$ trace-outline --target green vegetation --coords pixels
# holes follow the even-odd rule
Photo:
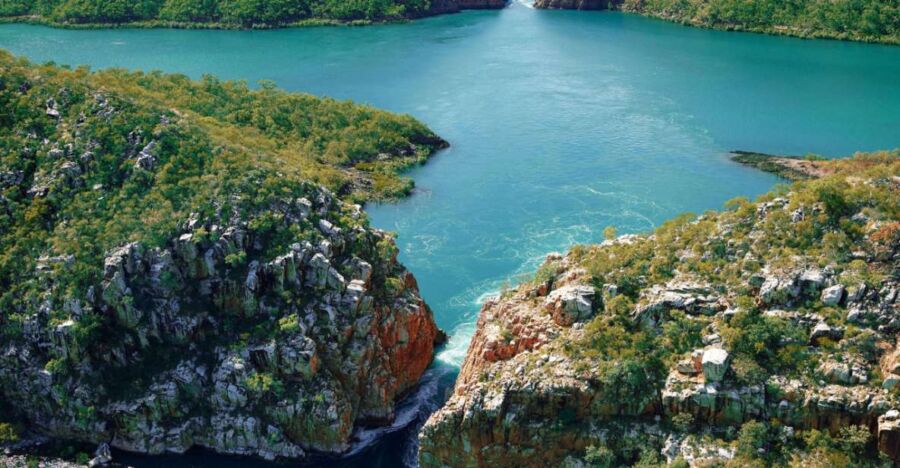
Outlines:
[[[16,443],[19,439],[19,434],[20,430],[14,425],[10,423],[4,422],[0,422],[0,445],[8,443]]]
[[[659,334],[648,335],[633,318],[634,304],[641,303],[641,292],[653,285],[663,284],[681,275],[737,293],[733,300],[741,309],[729,322],[718,324],[724,340],[738,359],[745,358],[771,374],[806,370],[802,364],[805,350],[805,332],[783,318],[763,316],[746,278],[759,272],[764,265],[781,269],[805,268],[808,263],[821,268],[830,265],[840,277],[858,279],[873,287],[890,272],[888,267],[850,259],[849,246],[870,242],[880,245],[891,245],[899,234],[900,200],[894,191],[877,184],[850,183],[849,176],[869,178],[888,185],[900,171],[900,151],[895,151],[865,154],[828,163],[836,175],[796,183],[785,208],[762,218],[758,217],[757,204],[741,198],[727,202],[728,211],[700,216],[685,215],[665,223],[649,237],[638,238],[632,243],[619,243],[609,246],[576,246],[571,253],[588,270],[595,285],[615,285],[619,295],[605,303],[605,311],[587,326],[587,342],[582,345],[571,344],[567,348],[579,355],[592,356],[620,364],[630,356],[638,356],[644,366],[658,362],[645,370],[652,376],[660,371],[661,361],[670,361],[699,344],[700,331],[713,319],[674,311],[667,316]],[[868,234],[858,222],[851,222],[848,217],[860,212],[881,223],[877,231]],[[808,304],[804,311],[831,315],[828,308],[817,301]],[[791,221],[789,214],[798,210],[811,213],[802,219]],[[771,201],[780,194],[776,191],[760,198],[761,203]],[[754,240],[765,239],[765,249]]]
[[[591,467],[606,468],[614,467],[615,455],[610,449],[605,446],[592,446],[587,447],[584,459]]]
[[[881,460],[871,449],[872,435],[865,426],[848,425],[831,435],[828,431],[811,430],[796,436],[787,436],[784,431],[784,427],[776,423],[751,421],[742,425],[733,444],[736,449],[736,457],[727,464],[728,467],[749,466],[780,466],[803,467],[814,466],[818,467],[835,466],[857,467],[880,466],[891,466],[887,460]]]
[[[833,1],[805,0],[784,1],[775,0],[623,0],[619,6],[623,10],[692,25],[722,29],[751,31],[807,37],[832,38],[900,44],[900,4],[895,1],[863,0],[837,0]]]
[[[778,403],[782,390],[772,379],[793,379],[812,389],[824,388],[821,363],[848,360],[869,363],[868,379],[852,383],[874,394],[881,392],[879,355],[897,339],[891,332],[874,333],[872,322],[849,320],[847,311],[823,303],[818,290],[783,297],[776,293],[764,300],[760,288],[765,278],[822,269],[832,272],[835,283],[881,291],[892,290],[896,276],[897,247],[900,243],[900,149],[820,163],[825,177],[801,180],[788,187],[779,187],[754,203],[740,197],[727,203],[725,211],[683,216],[663,224],[650,235],[574,248],[567,259],[587,271],[587,280],[605,294],[602,308],[578,335],[563,338],[553,344],[571,358],[577,372],[588,375],[597,391],[592,402],[615,407],[622,414],[638,414],[658,400],[676,363],[690,363],[691,351],[705,347],[705,337],[714,331],[729,355],[729,369],[721,390],[756,387],[766,389],[767,397]],[[830,434],[798,427],[797,420],[782,421],[772,412],[760,421],[718,421],[732,431],[718,430],[719,443],[736,448],[736,457],[729,466],[826,466],[878,466],[880,459],[869,428],[846,425]],[[718,309],[688,309],[658,304],[652,291],[687,283],[705,291],[694,296],[714,295],[727,301],[730,313],[724,314],[726,305],[718,301]],[[611,447],[590,447],[583,458],[593,466],[627,463],[652,464],[652,458]],[[699,427],[715,427],[704,415],[676,412],[667,423],[679,433],[694,433]],[[807,317],[844,331],[842,338],[810,340],[810,326],[795,317]],[[558,263],[546,262],[531,287],[554,281]],[[699,381],[685,377],[685,385],[692,386]],[[808,287],[798,279],[797,288]]]
[[[143,0],[139,1],[111,0],[0,0],[0,17],[45,22],[52,24],[73,26],[123,24],[150,26],[262,27],[284,26],[299,24],[318,24],[330,22],[349,23],[360,23],[395,20],[422,16],[428,14],[431,4],[428,0],[277,0],[273,1],[253,0]]]
[[[791,181],[803,180],[811,178],[811,174],[793,168],[785,163],[786,160],[800,160],[800,158],[778,156],[761,153],[741,151],[733,151],[731,160],[767,172],[772,173],[778,176]],[[816,157],[812,155],[802,159],[806,161],[815,161]]]
[[[114,249],[138,241],[141,249],[172,248],[173,239],[190,219],[227,224],[245,224],[263,250],[224,252],[226,268],[245,269],[251,260],[268,261],[289,251],[293,242],[319,241],[318,216],[302,222],[285,219],[283,206],[302,197],[315,197],[320,183],[351,203],[403,196],[411,183],[398,174],[404,167],[421,162],[445,143],[414,119],[350,103],[279,91],[270,82],[253,91],[243,82],[224,82],[209,76],[195,82],[184,76],[111,70],[93,73],[85,68],[71,70],[49,65],[38,66],[0,51],[0,327],[0,343],[23,338],[27,322],[43,304],[76,304],[44,311],[47,326],[67,328],[65,342],[42,360],[46,371],[64,376],[78,360],[115,336],[109,315],[83,312],[77,304],[83,298],[99,302],[105,257]],[[352,230],[367,227],[366,216],[348,204],[333,205],[329,214],[336,229]],[[393,261],[394,252],[365,246],[366,237],[347,249],[384,253],[386,257],[369,258],[381,283],[390,272],[379,269]],[[153,376],[150,368],[134,365],[115,371],[116,379],[129,380],[139,389],[141,378]],[[144,362],[164,368],[180,357],[179,351],[159,347]],[[198,226],[192,242],[199,246],[217,241],[223,232]],[[299,329],[296,318],[265,325],[289,334]],[[159,284],[170,289],[183,287],[170,270],[159,275]],[[120,307],[141,306],[126,294]],[[287,296],[290,305],[301,299]],[[257,387],[269,385],[260,377]],[[374,179],[391,181],[378,186]]]

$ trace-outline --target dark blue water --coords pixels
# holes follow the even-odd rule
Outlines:
[[[411,174],[420,189],[416,195],[397,204],[367,207],[374,225],[398,232],[403,261],[413,270],[440,326],[454,335],[420,392],[405,402],[400,423],[394,433],[361,432],[361,440],[381,439],[348,460],[315,462],[351,466],[397,466],[414,459],[414,429],[451,385],[484,298],[531,271],[547,252],[602,239],[602,229],[613,224],[620,233],[646,231],[678,213],[719,208],[727,198],[758,195],[772,187],[776,179],[732,163],[725,154],[733,149],[792,154],[818,153],[831,156],[900,146],[900,47],[799,39],[702,30],[616,13],[536,11],[518,3],[502,11],[472,12],[398,25],[357,28],[316,28],[270,31],[112,30],[77,31],[20,25],[0,25],[0,46],[38,61],[174,71],[197,77],[204,73],[251,81],[273,79],[283,88],[352,99],[416,116],[454,145]],[[214,466],[248,462],[196,453],[177,459],[130,458],[130,462]]]

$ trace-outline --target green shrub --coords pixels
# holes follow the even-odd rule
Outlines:
[[[0,422],[0,444],[14,443],[18,441],[20,437],[20,429],[16,426],[10,423],[4,422]]]
[[[287,316],[283,317],[278,320],[278,324],[279,330],[282,334],[287,335],[291,335],[297,333],[300,329],[299,317],[295,313]]]
[[[738,435],[737,444],[737,454],[743,457],[752,458],[759,458],[765,456],[771,448],[772,438],[768,426],[764,423],[756,421],[751,421],[742,425]]]
[[[602,468],[613,468],[615,461],[615,456],[613,452],[603,444],[599,446],[591,445],[586,448],[584,459],[591,467]]]
[[[244,386],[252,393],[258,395],[264,395],[270,393],[274,395],[277,400],[283,393],[284,388],[282,382],[269,373],[253,371],[244,381]]]

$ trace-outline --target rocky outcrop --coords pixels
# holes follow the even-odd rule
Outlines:
[[[836,430],[848,425],[878,426],[877,436],[883,451],[891,453],[898,425],[879,417],[898,405],[891,392],[866,386],[866,369],[860,365],[846,365],[846,370],[834,369],[845,364],[824,365],[820,372],[831,385],[810,385],[778,376],[757,385],[735,384],[730,368],[730,354],[718,344],[697,352],[674,367],[656,397],[636,401],[627,397],[617,400],[616,389],[605,386],[597,369],[567,355],[564,343],[580,343],[585,336],[584,324],[555,321],[553,310],[543,305],[587,286],[563,285],[541,298],[539,289],[520,289],[514,296],[485,304],[457,384],[449,402],[429,419],[420,436],[420,461],[423,466],[544,466],[555,465],[595,444],[612,444],[661,416],[690,415],[692,421],[713,427],[738,426],[747,421],[775,418],[794,428]],[[708,448],[696,453],[685,447],[688,458],[728,458],[734,455],[726,448]],[[670,452],[685,435],[663,425],[656,440],[661,444],[669,438]],[[677,301],[667,305],[668,310],[676,310]]]
[[[356,421],[390,421],[396,398],[414,385],[429,364],[439,333],[412,277],[393,258],[377,259],[376,246],[393,242],[386,234],[370,228],[337,228],[335,215],[342,205],[322,190],[281,209],[286,219],[296,222],[318,217],[318,240],[294,244],[288,251],[269,260],[258,257],[262,240],[244,222],[226,226],[191,218],[165,248],[147,248],[135,242],[108,253],[103,282],[71,305],[73,318],[55,326],[39,313],[31,318],[27,343],[6,343],[0,358],[0,381],[18,383],[3,392],[42,432],[59,437],[94,442],[109,441],[113,447],[143,453],[181,453],[196,445],[222,452],[268,458],[302,456],[305,450],[340,452],[346,449]],[[120,338],[100,347],[83,348],[75,336],[78,322],[109,316]],[[78,363],[80,373],[60,373],[46,369],[32,358],[41,348]],[[400,277],[395,290],[385,290],[385,276]],[[228,263],[235,258],[254,258],[242,266]],[[243,333],[256,334],[245,341],[228,339]],[[88,384],[97,378],[103,384]]]
[[[619,389],[604,385],[596,378],[595,369],[583,369],[556,345],[561,341],[576,340],[584,334],[584,320],[590,319],[589,311],[595,311],[601,295],[586,283],[585,271],[573,267],[570,260],[554,254],[549,257],[544,267],[555,271],[554,289],[549,290],[543,285],[519,289],[514,295],[485,303],[453,394],[447,404],[429,419],[420,434],[420,461],[423,466],[484,466],[495,464],[502,466],[549,466],[558,464],[570,454],[583,452],[586,447],[599,441],[620,440],[620,435],[638,430],[657,433],[661,444],[666,435],[660,426],[635,426],[628,423],[629,418],[650,414],[659,404],[653,399],[626,404],[612,404]],[[579,311],[578,320],[557,320],[561,311]]]
[[[774,222],[800,223],[814,215],[822,219],[822,206],[806,206],[792,194],[743,207],[740,216],[707,215],[682,229],[641,237],[631,236],[588,248],[577,248],[565,257],[552,253],[538,271],[538,279],[485,304],[454,391],[443,408],[432,415],[421,431],[419,461],[424,466],[586,466],[585,458],[597,457],[596,447],[609,448],[619,462],[634,463],[643,450],[652,450],[672,463],[677,457],[693,463],[721,462],[736,457],[730,438],[746,423],[778,421],[786,441],[811,428],[834,434],[851,425],[869,429],[880,451],[895,460],[900,452],[900,404],[894,387],[900,382],[900,351],[896,351],[900,254],[897,230],[857,215],[851,217],[871,236],[856,243],[852,256],[865,262],[823,262],[794,253],[789,261],[776,261],[766,253],[779,241],[766,241]],[[609,267],[673,254],[677,265],[664,282],[651,282]],[[719,255],[719,270],[734,262],[736,275],[698,275],[700,264]],[[766,348],[796,355],[777,367],[762,361]],[[628,343],[629,334],[657,337],[653,344]],[[879,273],[860,284],[856,270],[863,266]],[[710,230],[685,245],[677,237],[694,235],[704,224]],[[653,361],[660,349],[674,350],[661,361]],[[764,338],[765,330],[779,329],[777,338]],[[742,223],[745,235],[735,236],[736,223]],[[654,266],[638,270],[649,276]]]
[[[180,453],[197,446],[221,453],[273,458],[302,456],[311,451],[341,453],[349,449],[356,424],[381,425],[393,420],[396,400],[412,388],[432,361],[434,345],[442,337],[411,273],[398,262],[392,236],[370,226],[361,207],[346,200],[369,192],[353,190],[354,181],[344,178],[348,167],[324,166],[310,142],[307,155],[285,159],[270,152],[280,146],[251,127],[236,125],[221,116],[198,116],[195,110],[163,108],[136,88],[164,89],[162,74],[140,80],[123,72],[114,79],[47,66],[39,68],[0,53],[6,90],[17,94],[8,112],[17,116],[0,129],[0,139],[16,156],[0,159],[0,246],[0,413],[28,433],[148,454]],[[395,156],[423,159],[439,141],[429,133],[400,127],[420,124],[385,114],[347,104],[329,111],[329,102],[268,90],[265,98],[291,102],[291,118],[281,119],[276,133],[301,145],[309,142],[300,133],[288,138],[295,118],[324,145],[335,146],[341,137],[332,132],[353,133],[355,120],[376,140],[382,124],[390,125],[391,143],[369,146],[354,136],[355,154],[378,162]],[[240,109],[260,107],[260,96],[241,90]],[[333,181],[341,196],[312,181],[320,169]],[[236,104],[224,83],[214,108]],[[198,85],[182,77],[172,89],[180,92]],[[201,100],[212,95],[186,91]]]

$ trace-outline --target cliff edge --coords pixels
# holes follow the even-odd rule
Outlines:
[[[801,465],[827,460],[877,464],[880,457],[897,460],[900,455],[900,365],[900,300],[900,153],[894,151],[829,162],[829,176],[796,183],[788,190],[766,195],[754,203],[742,198],[728,203],[726,211],[672,220],[649,235],[628,235],[548,256],[533,280],[484,305],[457,384],[448,402],[428,420],[420,436],[420,461],[423,466],[608,466],[638,463],[684,462],[699,466],[710,463]]]
[[[369,226],[366,215],[353,201],[403,195],[410,186],[396,175],[401,168],[422,161],[445,143],[415,120],[350,103],[281,92],[264,82],[259,90],[209,77],[197,82],[182,76],[37,66],[2,53],[0,80],[0,235],[0,408],[3,420],[53,438],[97,443],[139,453],[181,453],[197,445],[222,453],[265,457],[301,457],[309,450],[339,453],[349,448],[356,423],[385,423],[393,418],[395,401],[414,385],[432,360],[434,344],[442,337],[412,275],[398,261],[392,236]],[[4,441],[15,438],[7,424],[1,425]]]

